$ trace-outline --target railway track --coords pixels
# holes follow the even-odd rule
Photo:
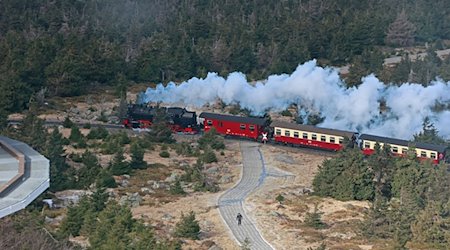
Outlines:
[[[336,152],[312,148],[298,146],[294,146],[279,144],[272,142],[268,142],[268,144],[278,148],[286,148],[294,150],[297,152],[300,152],[314,155],[325,156],[335,156]],[[140,134],[149,130],[135,130],[124,128],[124,126],[119,124],[101,123],[97,123],[79,122],[73,121],[73,123],[80,127],[90,126],[91,127],[103,127],[109,130],[116,131],[120,130],[124,130],[131,134]],[[176,139],[187,140],[197,140],[203,133],[195,134],[185,134],[177,133],[173,135]],[[44,126],[52,127],[53,126],[62,126],[64,121],[54,120],[44,120]],[[223,139],[233,141],[243,141],[256,142],[253,140],[236,137],[226,136]],[[18,125],[22,123],[22,120],[16,119],[7,120],[9,125]]]

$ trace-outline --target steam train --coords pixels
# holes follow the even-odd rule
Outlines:
[[[134,104],[129,104],[126,117],[125,117],[122,122],[125,128],[142,129],[148,129],[154,122],[156,118],[164,119],[173,132],[178,133],[185,133],[194,134],[199,132],[199,127],[197,123],[197,117],[196,112],[188,111],[184,108],[174,107],[165,108]]]
[[[165,113],[168,118],[168,124],[174,132],[193,133],[197,133],[202,130],[207,131],[213,128],[220,134],[227,136],[232,136],[251,139],[256,141],[269,142],[293,146],[308,147],[336,151],[342,150],[346,144],[353,145],[357,145],[365,155],[369,155],[373,154],[377,143],[382,147],[386,145],[390,146],[391,151],[393,155],[402,156],[408,154],[409,150],[414,150],[418,158],[425,160],[430,160],[436,164],[444,161],[447,146],[418,142],[412,143],[409,141],[354,132],[334,129],[324,128],[308,125],[279,121],[270,122],[266,117],[247,117],[204,112],[199,115],[200,124],[197,124],[197,117],[195,112],[190,112],[182,108],[165,108]],[[129,107],[127,119],[124,120],[124,126],[132,128],[143,127],[148,129],[155,117],[155,108],[133,105]]]

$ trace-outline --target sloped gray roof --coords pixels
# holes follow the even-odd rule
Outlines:
[[[230,121],[238,123],[261,125],[261,126],[266,124],[266,118],[258,117],[246,117],[230,115],[212,113],[204,112],[202,112],[199,117],[202,118],[217,120]]]
[[[385,143],[403,146],[407,147],[412,146],[416,148],[421,149],[431,150],[439,152],[443,152],[446,150],[447,146],[420,142],[415,142],[404,140],[392,138],[378,136],[366,134],[362,134],[359,139],[373,141],[381,143]]]
[[[323,128],[310,125],[299,124],[281,121],[273,121],[271,125],[273,127],[277,127],[291,129],[303,131],[307,131],[316,133],[346,137],[350,138],[356,133],[349,131],[340,130],[325,128]]]

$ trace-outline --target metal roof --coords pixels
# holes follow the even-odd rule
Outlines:
[[[341,136],[351,138],[355,133],[350,131],[346,131],[333,129],[323,128],[310,125],[299,124],[281,121],[273,121],[271,125],[273,127],[285,128],[290,129],[296,130],[305,131],[323,134]]]
[[[422,149],[431,150],[439,152],[443,152],[446,150],[447,146],[443,145],[439,145],[421,142],[415,142],[404,140],[392,138],[378,136],[365,134],[362,134],[359,138],[363,140],[373,141],[381,143],[386,143],[390,144],[403,146],[408,147],[412,145],[414,145],[414,147],[418,149]]]
[[[0,218],[6,216],[26,207],[29,204],[48,188],[50,183],[49,174],[49,160],[24,143],[0,135],[0,146],[3,150],[0,150],[1,159],[0,164]]]
[[[240,123],[249,124],[261,125],[261,126],[266,124],[266,118],[248,117],[237,116],[221,114],[202,112],[199,117],[202,118],[211,119],[216,120],[229,121]]]

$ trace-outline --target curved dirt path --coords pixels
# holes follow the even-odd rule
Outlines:
[[[243,169],[240,181],[232,188],[227,191],[219,198],[218,203],[220,213],[223,219],[231,231],[236,240],[237,240],[241,246],[247,240],[251,249],[264,250],[273,248],[268,242],[264,240],[252,219],[247,216],[243,208],[243,203],[248,194],[257,188],[263,183],[266,173],[262,155],[259,149],[260,144],[249,142],[241,142],[240,145],[243,163]],[[240,225],[237,224],[236,216],[239,212],[243,215],[242,224]]]

